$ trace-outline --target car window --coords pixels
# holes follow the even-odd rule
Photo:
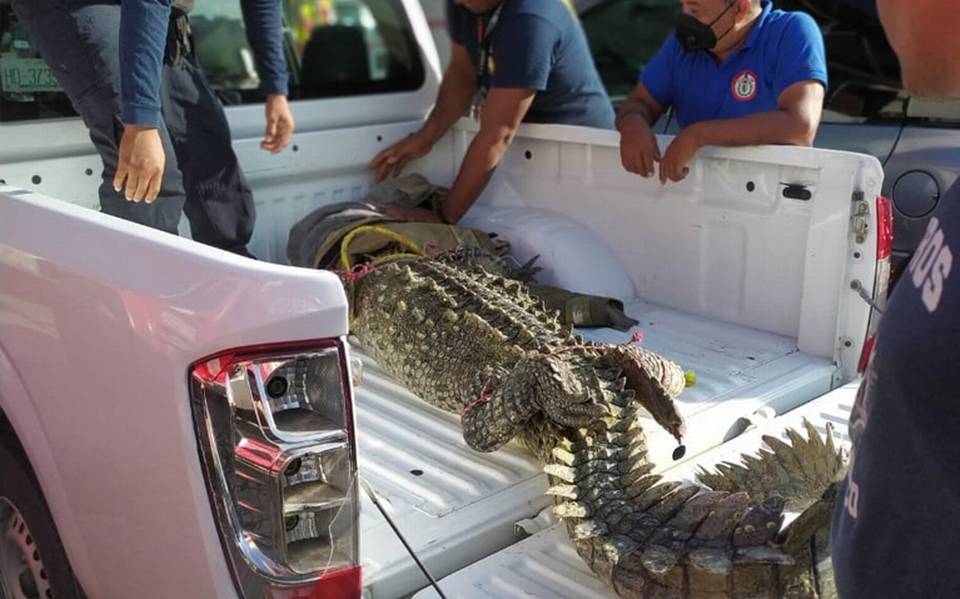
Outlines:
[[[285,48],[291,75],[291,99],[302,99],[417,90],[424,81],[425,73],[416,40],[401,4],[393,0],[282,0],[285,28]],[[191,17],[197,55],[213,86],[229,104],[261,101],[256,91],[260,82],[252,51],[246,37],[238,0],[206,0],[197,3]]]
[[[824,33],[830,83],[826,98],[824,122],[855,122],[897,120],[904,118],[908,97],[901,88],[898,62],[886,39],[871,3],[858,0],[774,0],[775,7],[787,10],[802,10],[815,18]],[[679,0],[577,0],[577,6],[599,72],[609,94],[615,103],[621,100],[635,84],[639,74],[674,29],[674,19],[681,9]]]
[[[284,23],[284,47],[291,75],[290,93],[292,100],[419,90],[425,79],[425,71],[416,39],[401,3],[394,0],[282,0]],[[197,3],[190,17],[196,54],[210,82],[225,104],[255,103],[263,101],[258,89],[260,81],[253,53],[247,39],[239,0],[204,0]],[[14,15],[9,3],[0,0],[0,122],[69,117],[77,115],[50,70],[30,43],[29,37]]]

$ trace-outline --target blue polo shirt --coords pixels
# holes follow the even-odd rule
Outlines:
[[[524,122],[555,123],[613,129],[615,117],[611,103],[594,65],[586,38],[577,20],[562,0],[504,0],[500,16],[489,36],[491,59],[483,84],[489,88],[521,88],[537,91]],[[448,29],[452,42],[465,46],[476,68],[479,62],[478,19],[488,24],[491,15],[476,15],[451,0],[447,0],[447,17]]]
[[[780,94],[793,83],[810,80],[818,81],[826,87],[828,82],[823,37],[815,21],[806,13],[775,10],[769,0],[763,0],[761,14],[753,26],[743,46],[719,65],[711,53],[706,51],[685,52],[672,34],[641,74],[641,81],[654,99],[665,108],[674,107],[678,123],[682,128],[701,121],[736,118],[776,110]]]

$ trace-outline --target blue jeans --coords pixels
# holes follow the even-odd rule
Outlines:
[[[122,131],[120,96],[119,35],[121,8],[118,0],[14,0],[14,12],[29,34],[32,44],[47,62],[89,130],[91,138],[104,163],[99,193],[102,212],[175,234],[182,211],[187,215],[194,240],[247,256],[246,246],[254,229],[255,214],[252,193],[244,177],[232,148],[229,128],[222,108],[191,51],[174,61],[168,56],[164,63],[161,88],[162,122],[159,129],[166,157],[166,166],[158,199],[151,204],[129,202],[112,188]],[[176,43],[171,35],[167,45]]]

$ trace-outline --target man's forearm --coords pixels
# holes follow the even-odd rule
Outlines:
[[[435,143],[464,115],[471,104],[476,91],[476,81],[471,73],[455,68],[451,65],[446,71],[438,93],[437,101],[420,133],[425,136],[431,145]]]
[[[248,39],[253,50],[261,82],[260,88],[263,93],[287,95],[289,74],[283,48],[283,32],[280,0],[241,0],[241,6]]]
[[[155,127],[159,125],[161,108],[160,93],[160,79],[165,52],[172,0],[123,0],[120,27],[120,46],[121,120],[125,124]]]
[[[705,121],[690,126],[696,128],[696,135],[702,145],[725,146],[743,146],[769,144],[793,145],[804,146],[811,145],[816,133],[817,123],[803,116],[782,110],[777,110],[772,112],[760,113],[740,118]]]
[[[485,132],[481,130],[473,140],[466,153],[456,180],[443,204],[444,217],[450,222],[457,222],[469,209],[486,186],[510,144],[511,136],[508,132]]]
[[[635,98],[626,98],[618,110],[615,123],[617,130],[623,132],[624,128],[632,127],[640,125],[644,125],[648,128],[652,126],[656,119],[650,107],[645,104],[642,100]]]

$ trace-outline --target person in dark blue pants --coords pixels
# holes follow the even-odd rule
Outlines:
[[[187,16],[194,0],[14,0],[13,10],[31,37],[32,44],[46,60],[90,132],[90,136],[103,161],[103,179],[99,192],[102,212],[176,234],[182,211],[187,215],[194,240],[246,256],[256,216],[252,195],[232,149],[230,133],[223,109],[200,68],[192,49]],[[295,125],[286,99],[288,76],[283,50],[280,0],[241,0],[244,18],[266,99],[267,128],[262,148],[275,153],[287,146]]]

